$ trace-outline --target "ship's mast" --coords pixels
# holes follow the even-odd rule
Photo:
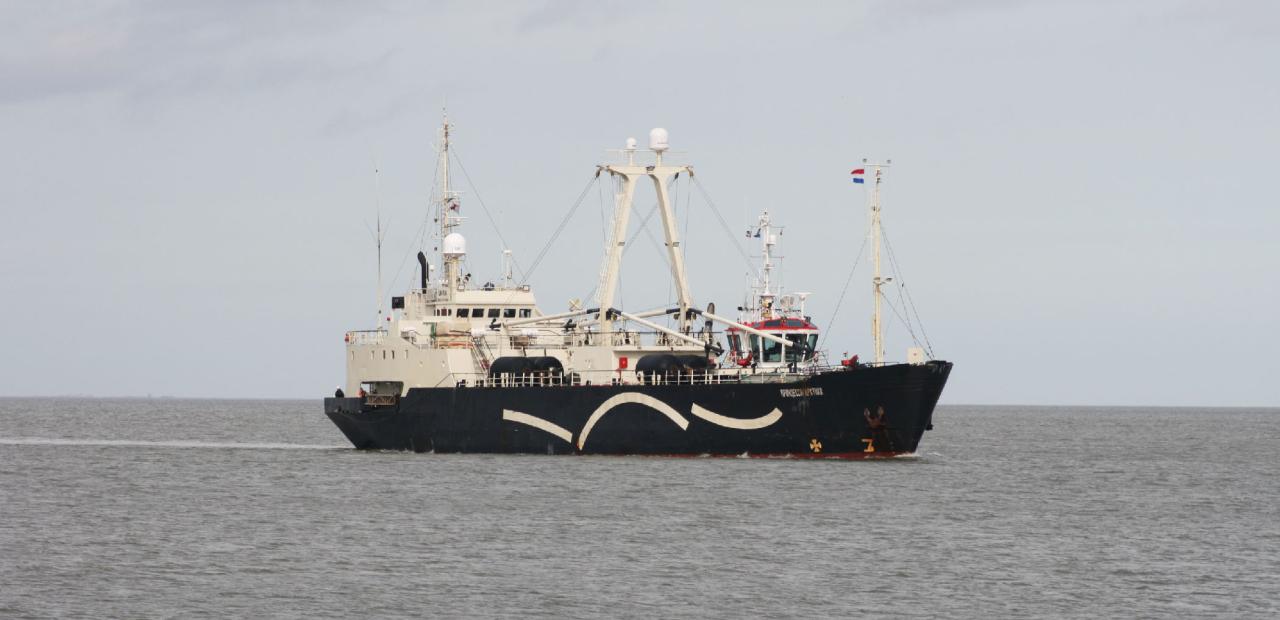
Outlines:
[[[884,365],[884,349],[882,323],[882,285],[892,281],[891,277],[881,278],[881,255],[880,188],[883,178],[883,168],[887,168],[892,160],[888,160],[883,164],[873,164],[874,176],[874,184],[870,197],[870,230],[873,252],[873,288],[874,308],[872,325],[874,348],[874,362],[876,366]]]
[[[758,232],[762,238],[762,255],[763,259],[761,289],[759,296],[761,319],[768,319],[772,318],[773,301],[774,297],[771,287],[771,272],[773,267],[771,251],[777,240],[772,233],[771,222],[768,211],[766,209],[759,218],[759,227]]]
[[[444,273],[444,287],[447,292],[448,298],[452,299],[459,282],[459,264],[462,254],[456,251],[461,248],[451,247],[449,236],[460,223],[462,218],[453,214],[459,210],[458,194],[451,190],[449,161],[450,133],[451,126],[445,113],[441,131],[441,144],[439,157],[442,186],[439,209],[440,236],[442,269]]]
[[[385,236],[381,226],[380,191],[380,179],[377,161],[374,163],[375,183],[375,199],[376,217],[375,240],[377,256],[377,317],[376,328],[381,329],[385,328],[383,324],[384,304],[382,272],[382,247]]]
[[[664,152],[668,150],[668,136],[665,129],[655,128],[650,133],[650,149],[654,154],[654,165],[635,164],[635,139],[628,139],[626,152],[628,161],[627,165],[605,165],[598,168],[619,180],[620,187],[615,197],[615,207],[612,232],[606,247],[605,260],[601,273],[601,284],[598,290],[599,313],[598,320],[601,333],[612,332],[613,317],[610,311],[616,292],[628,223],[637,181],[644,176],[650,178],[654,185],[660,211],[670,267],[678,299],[680,332],[688,332],[691,322],[689,310],[693,303],[687,280],[683,256],[677,234],[676,221],[668,190],[669,181],[681,172],[692,175],[692,167],[664,165],[662,160]]]

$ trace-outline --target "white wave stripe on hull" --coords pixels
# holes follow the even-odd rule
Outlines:
[[[570,431],[556,424],[528,414],[512,410],[504,409],[501,416],[505,420],[524,424],[543,431],[555,436],[561,439],[567,443],[573,443],[573,437]]]
[[[669,405],[653,397],[639,393],[630,392],[615,395],[604,402],[593,412],[584,426],[578,438],[578,450],[582,449],[589,434],[593,427],[604,415],[617,406],[624,404],[639,404],[647,406],[664,414],[679,426],[683,430],[687,430],[689,421]]]
[[[756,418],[742,419],[729,417],[715,413],[694,403],[690,412],[695,416],[713,424],[724,427],[741,430],[756,430],[768,427],[778,421],[782,416],[781,410],[775,408],[767,414]]]
[[[653,397],[638,393],[623,393],[610,398],[600,405],[590,416],[578,437],[577,446],[579,450],[583,449],[588,435],[601,418],[611,410],[622,404],[641,404],[664,414],[683,430],[688,430],[689,420],[665,403]],[[781,410],[777,408],[760,417],[744,419],[725,416],[711,411],[694,403],[691,408],[691,413],[700,419],[719,426],[739,430],[756,430],[765,428],[777,422],[782,416]],[[521,412],[503,408],[502,415],[503,420],[523,424],[546,432],[568,443],[573,443],[573,433],[567,429],[549,421]]]

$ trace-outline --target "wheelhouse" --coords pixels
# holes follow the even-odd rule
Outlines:
[[[727,329],[728,347],[732,358],[737,360],[740,365],[759,364],[784,364],[807,363],[815,358],[819,332],[818,328],[806,319],[788,318],[779,318],[745,324],[752,328],[786,340],[789,344],[785,347],[780,343],[762,338],[758,335],[736,328]]]

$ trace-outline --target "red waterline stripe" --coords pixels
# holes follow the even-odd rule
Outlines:
[[[746,457],[758,459],[816,459],[849,460],[880,459],[911,455],[916,453],[901,451],[887,452],[883,451],[871,452],[825,452],[821,453],[805,452],[777,453],[747,453]],[[741,458],[743,454],[678,453],[662,454],[627,453],[620,454],[576,453],[582,456],[629,456],[663,458]]]

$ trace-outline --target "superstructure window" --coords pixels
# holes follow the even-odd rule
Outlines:
[[[471,312],[472,318],[483,318],[484,314],[484,308],[473,308]]]
[[[795,362],[802,361],[812,355],[813,349],[816,345],[817,335],[815,334],[808,335],[804,334],[789,334],[785,337],[790,343],[787,348],[786,357],[788,362]]]
[[[500,314],[500,309],[496,308],[488,308],[487,318],[499,318]]]
[[[457,318],[469,318],[469,308],[459,308],[457,311]]]
[[[520,318],[530,318],[532,313],[532,309],[525,308],[520,310]]]
[[[514,318],[516,315],[516,308],[508,308],[503,310],[503,318]]]
[[[767,340],[762,344],[764,345],[763,358],[763,362],[778,362],[782,361],[782,345],[779,343],[771,340]],[[772,334],[776,336],[778,334]]]

